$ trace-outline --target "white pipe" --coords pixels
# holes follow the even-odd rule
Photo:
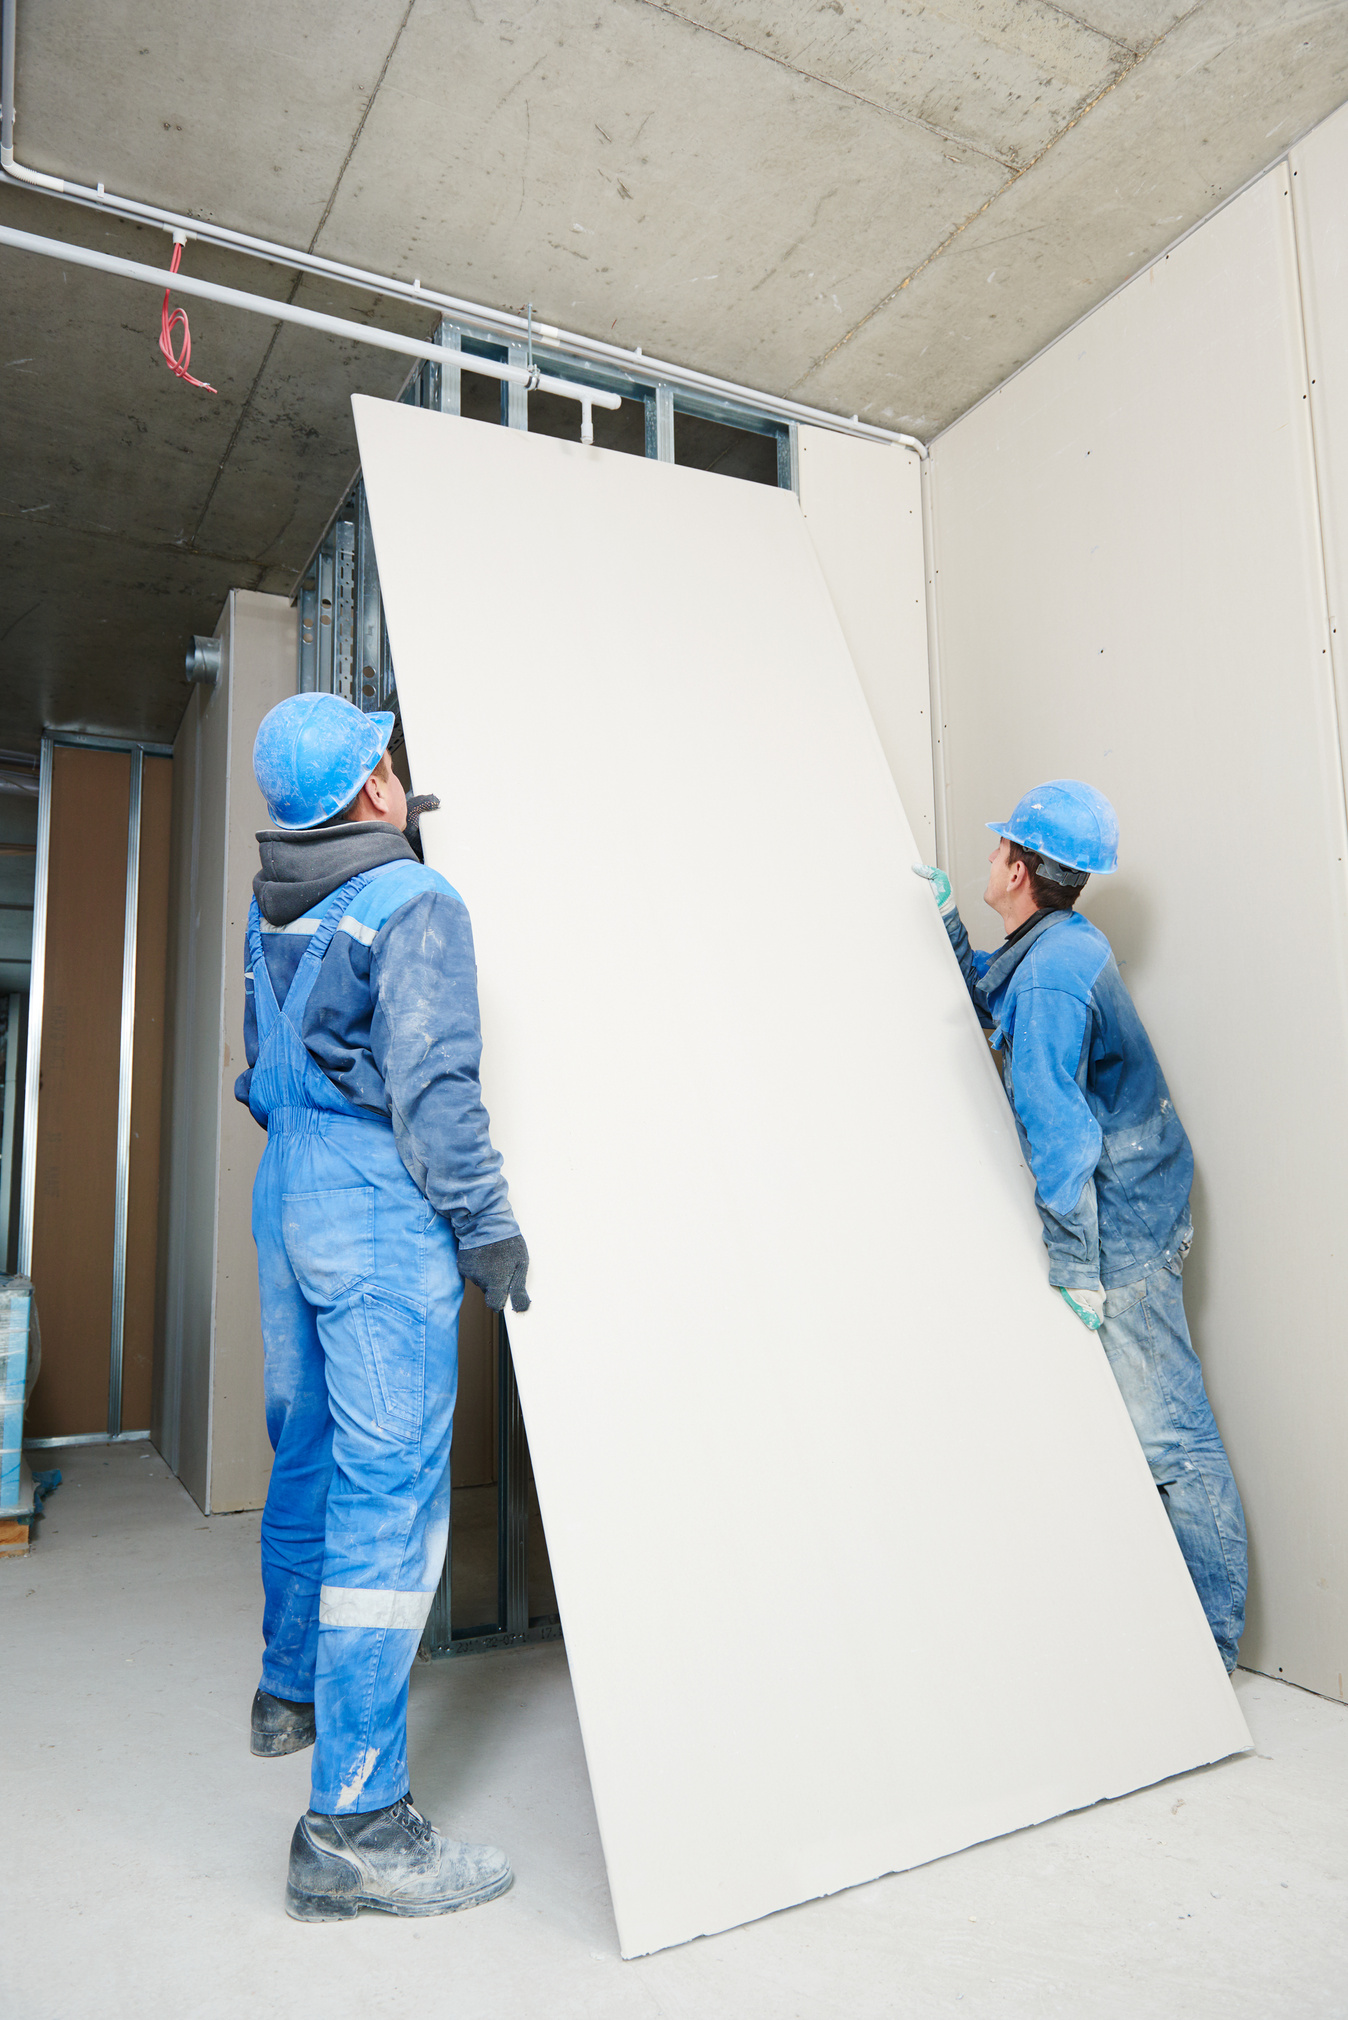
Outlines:
[[[328,315],[161,268],[153,267],[81,246],[0,226],[0,244],[144,283],[161,290],[166,288],[401,354],[444,365],[447,353],[441,345]],[[576,401],[587,415],[592,402],[613,411],[622,406],[622,396],[540,373],[478,357],[465,351],[454,355],[457,366],[502,381],[519,384]]]
[[[517,339],[528,339],[527,319],[295,248],[290,248],[191,216],[108,193],[101,183],[92,187],[33,171],[15,160],[13,149],[15,62],[14,47],[17,0],[0,0],[4,29],[0,55],[0,181],[7,178],[106,214],[186,233],[231,250],[377,294],[439,310],[443,316]],[[539,341],[648,384],[657,381],[744,405],[778,419],[794,421],[910,449],[925,459],[927,446],[914,436],[837,416],[782,397],[750,389],[693,370],[535,321],[532,334]]]

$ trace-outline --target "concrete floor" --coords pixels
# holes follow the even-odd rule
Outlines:
[[[634,1963],[620,1962],[563,1649],[554,1645],[417,1667],[410,1701],[415,1795],[435,1820],[509,1848],[518,1880],[504,1900],[463,1916],[410,1924],[366,1915],[348,1926],[299,1927],[283,1915],[282,1892],[290,1831],[307,1798],[307,1757],[253,1762],[245,1734],[259,1656],[256,1516],[204,1518],[146,1446],[59,1454],[65,1476],[30,1558],[0,1563],[7,1735],[0,1756],[8,1846],[0,1941],[6,2013],[209,2020],[280,2013],[403,2014],[423,2005],[464,2020],[717,2020],[887,2020],[941,2013],[1005,2020],[1348,2016],[1348,1709],[1253,1674],[1236,1679],[1256,1753],[880,1882]]]

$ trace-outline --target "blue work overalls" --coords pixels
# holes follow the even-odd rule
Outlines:
[[[358,891],[382,869],[349,880],[329,899],[281,1006],[266,968],[257,901],[250,910],[247,943],[258,1043],[248,1105],[268,1136],[253,1192],[253,1231],[258,1251],[267,1425],[275,1457],[262,1525],[265,1653],[260,1687],[283,1700],[316,1703],[311,1808],[323,1814],[366,1812],[389,1806],[407,1792],[406,1711],[408,1675],[445,1556],[449,1518],[449,1458],[457,1373],[457,1326],[462,1289],[453,1230],[429,1205],[401,1162],[389,1119],[353,1107],[315,1065],[300,1038],[302,1016],[332,934]]]

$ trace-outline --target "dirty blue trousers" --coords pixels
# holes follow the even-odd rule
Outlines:
[[[1135,1283],[1106,1290],[1104,1322],[1099,1334],[1227,1671],[1235,1668],[1244,1619],[1247,1577],[1246,1527],[1239,1494],[1206,1394],[1200,1362],[1191,1344],[1183,1303],[1181,1254]]]
[[[258,1251],[267,1425],[275,1457],[262,1525],[265,1650],[260,1687],[279,1698],[316,1705],[311,1807],[322,1814],[369,1812],[392,1804],[408,1791],[406,1712],[408,1676],[445,1556],[449,1519],[449,1456],[457,1374],[457,1326],[462,1287],[453,1232],[427,1202],[402,1165],[389,1121],[351,1106],[314,1064],[299,1037],[303,1012],[337,922],[376,869],[350,881],[329,900],[281,1006],[268,975],[256,901],[250,913],[246,947],[259,1043],[248,1105],[268,1134],[253,1193],[253,1232]]]

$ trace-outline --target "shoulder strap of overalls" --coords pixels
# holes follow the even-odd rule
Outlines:
[[[256,897],[251,900],[246,935],[246,952],[249,976],[253,985],[254,1015],[259,1043],[266,1038],[281,1012],[266,963],[261,932],[260,912]]]
[[[298,1033],[309,997],[316,982],[323,957],[341,921],[358,892],[385,871],[398,866],[399,859],[359,874],[338,889],[326,904],[299,964],[280,1013]]]

